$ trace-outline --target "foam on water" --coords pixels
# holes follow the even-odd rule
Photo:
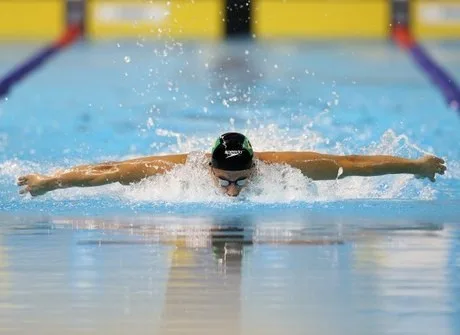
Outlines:
[[[300,171],[285,165],[278,164],[270,165],[258,162],[257,167],[257,174],[239,197],[232,199],[224,195],[213,184],[204,153],[212,142],[212,137],[198,138],[165,133],[169,136],[177,137],[177,142],[169,147],[169,152],[192,152],[186,164],[178,167],[165,174],[149,178],[138,184],[127,186],[115,184],[91,188],[76,188],[53,191],[39,199],[56,201],[98,197],[107,197],[117,199],[125,203],[147,202],[190,203],[223,203],[232,204],[247,201],[257,203],[277,203],[331,201],[349,199],[400,199],[423,200],[434,199],[439,191],[439,183],[431,184],[425,180],[418,180],[408,175],[392,175],[369,178],[353,177],[338,180],[314,182],[303,176]],[[329,140],[322,135],[309,130],[292,137],[288,129],[280,129],[274,125],[245,130],[257,151],[276,150],[316,150]],[[359,151],[363,154],[393,154],[408,157],[419,157],[426,152],[412,144],[406,136],[395,134],[391,129],[384,133],[379,142],[373,143]],[[47,174],[52,173],[61,167],[54,164],[15,160],[8,160],[0,164],[0,183],[4,185],[10,198],[17,190],[11,186],[18,176],[34,172]],[[460,179],[459,162],[450,162],[447,175],[441,178]],[[351,151],[344,143],[338,143],[332,151],[338,154],[345,154]],[[82,164],[86,162],[77,161],[68,165]],[[30,196],[26,196],[22,201],[30,201]],[[119,157],[120,160],[127,157]]]

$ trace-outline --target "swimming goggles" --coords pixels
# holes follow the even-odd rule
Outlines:
[[[235,186],[242,187],[246,185],[248,181],[248,178],[246,177],[241,178],[234,181],[232,181],[219,177],[215,175],[214,171],[211,171],[218,180],[220,187],[229,187],[231,184],[235,184]]]
[[[231,184],[235,184],[236,186],[241,187],[246,185],[248,181],[248,178],[242,178],[235,181],[232,181],[224,179],[217,177],[219,184],[222,187],[227,187],[231,185]]]

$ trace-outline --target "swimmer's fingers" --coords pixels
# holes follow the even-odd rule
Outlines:
[[[435,182],[436,180],[434,176],[429,176],[419,175],[415,175],[415,178],[418,179],[423,179],[427,178],[428,179],[432,182]]]
[[[17,183],[18,186],[23,186],[27,184],[28,180],[28,176],[29,178],[28,174],[27,176],[22,176],[18,178]]]
[[[24,187],[26,188],[23,188],[19,190],[19,194],[23,195],[29,193],[30,193],[30,191],[29,187]]]
[[[440,165],[439,167],[438,165],[437,173],[441,175],[444,175],[446,170],[447,169],[445,165]]]
[[[26,187],[19,189],[19,194],[26,194],[30,193],[33,196],[41,195],[45,193],[50,190],[47,184],[48,177],[46,176],[35,174],[30,175],[22,176],[18,178],[17,185]]]
[[[19,190],[19,194],[22,195],[30,194],[33,197],[39,196],[44,194],[48,191],[44,189],[36,189],[28,186],[24,188]]]
[[[432,182],[435,182],[436,180],[434,172],[433,174],[427,175],[422,175],[418,174],[414,176],[417,179],[424,179],[426,178]]]
[[[436,157],[434,157],[437,162],[441,164],[445,164],[445,162],[442,158]]]
[[[23,195],[29,193],[31,193],[31,188],[30,183],[31,183],[33,179],[33,175],[28,175],[24,176],[20,176],[17,181],[17,185],[20,186],[27,186],[19,190],[19,194]]]
[[[418,167],[418,177],[427,178],[432,182],[436,182],[436,174],[444,175],[447,168],[446,169],[445,161],[441,158],[434,156],[430,155],[426,155],[417,162],[419,162]]]
[[[432,178],[429,179],[433,182],[434,180],[435,182],[435,178],[436,174],[443,175],[444,175],[447,168],[444,164],[445,164],[445,161],[442,159],[436,157],[435,159],[436,161],[436,166]]]

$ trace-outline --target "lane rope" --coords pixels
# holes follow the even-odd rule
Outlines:
[[[447,104],[450,108],[460,113],[460,88],[453,78],[441,67],[417,41],[405,27],[395,27],[393,34],[393,38],[398,45],[404,50],[410,54],[415,62],[438,88],[443,94]]]
[[[76,41],[81,36],[82,30],[79,24],[67,27],[69,28],[56,40],[44,47],[22,63],[17,66],[0,79],[0,98],[6,97],[14,85],[30,74],[42,65],[54,55]]]

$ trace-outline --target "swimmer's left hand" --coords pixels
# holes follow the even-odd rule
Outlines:
[[[417,166],[415,175],[419,178],[428,178],[431,182],[435,182],[436,173],[443,176],[446,170],[445,161],[442,159],[431,155],[427,155],[415,161]]]

